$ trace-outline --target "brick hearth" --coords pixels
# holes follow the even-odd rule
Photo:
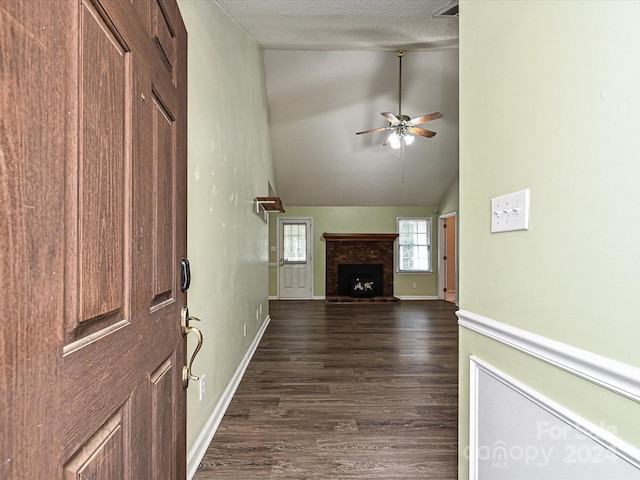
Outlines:
[[[375,234],[323,233],[326,243],[326,302],[380,302],[399,301],[393,294],[394,264],[394,254],[393,243],[399,234]],[[355,298],[338,295],[338,264],[383,264],[383,292],[382,296],[367,298]]]

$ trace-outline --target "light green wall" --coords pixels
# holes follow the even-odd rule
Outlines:
[[[261,50],[211,1],[180,0],[179,5],[188,33],[188,253],[192,269],[192,281],[188,296],[189,311],[203,321],[195,325],[203,331],[204,345],[193,366],[194,374],[206,375],[206,393],[202,403],[198,399],[196,381],[188,391],[187,447],[189,452],[212,413],[268,313],[268,225],[253,212],[253,197],[268,195],[268,182],[273,183],[273,169],[269,136],[265,83]],[[255,314],[261,304],[263,313],[258,321]],[[246,322],[248,333],[246,337],[242,332]],[[189,356],[195,342],[189,341]]]
[[[440,214],[441,215],[458,211],[459,207],[459,178],[457,174],[452,183],[443,197],[443,198],[438,209]]]
[[[432,255],[433,273],[425,274],[394,274],[394,296],[437,297],[437,258],[438,222],[434,207],[353,207],[337,206],[315,207],[292,207],[285,205],[286,213],[278,215],[289,217],[309,217],[313,218],[314,263],[313,296],[318,297],[325,297],[325,243],[322,233],[397,233],[396,218],[404,216],[432,217]],[[271,250],[269,261],[271,265],[269,293],[272,297],[277,295],[277,253]],[[277,246],[277,215],[271,215],[270,220],[270,245]],[[416,282],[416,289],[412,287]]]
[[[635,366],[640,366],[640,350],[637,346],[639,299],[637,291],[640,256],[636,253],[640,240],[640,223],[635,217],[638,192],[640,137],[640,57],[636,52],[640,39],[640,2],[586,1],[526,2],[516,1],[461,1],[460,25],[460,308]],[[595,423],[615,426],[623,440],[640,447],[640,426],[628,420],[640,418],[639,405],[471,332],[462,331],[460,351],[460,452],[468,444],[468,356],[473,353]],[[490,234],[490,198],[530,187],[532,193],[529,231]],[[468,466],[461,454],[459,478],[467,478]]]

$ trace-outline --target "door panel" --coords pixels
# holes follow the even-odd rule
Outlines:
[[[170,15],[167,11],[166,7],[163,2],[153,2],[152,10],[153,20],[153,31],[156,44],[159,48],[166,63],[167,67],[171,70],[175,60],[174,54],[175,48],[175,36],[173,28],[171,24]]]
[[[176,461],[176,453],[173,447],[173,438],[176,434],[175,423],[172,408],[177,396],[182,394],[182,390],[177,388],[174,378],[179,372],[181,366],[176,364],[175,353],[165,361],[150,375],[151,392],[151,421],[153,426],[151,442],[153,446],[152,451],[152,458],[151,479],[172,478],[169,473],[175,471]]]
[[[457,245],[457,235],[456,231],[457,219],[457,215],[454,213],[441,218],[440,251],[441,255],[439,263],[439,269],[440,273],[439,282],[442,289],[442,298],[453,303],[457,303],[458,296],[456,291],[457,281]]]
[[[173,170],[176,159],[174,146],[175,134],[175,118],[161,102],[156,92],[153,92],[152,102],[153,128],[153,146],[154,196],[155,200],[154,211],[154,249],[153,258],[154,264],[153,305],[173,298],[172,293],[172,288],[174,284],[173,269],[175,261],[173,257],[174,245],[172,233],[174,196],[173,181]]]
[[[125,124],[131,121],[127,97],[131,87],[130,54],[113,34],[114,26],[89,3],[81,3],[79,15],[79,27],[80,33],[78,90],[83,94],[78,99],[80,105],[78,158],[71,157],[68,171],[75,172],[77,180],[73,186],[73,196],[79,199],[76,205],[78,222],[73,219],[70,228],[77,231],[72,249],[77,252],[77,271],[74,278],[69,276],[70,290],[77,284],[77,292],[71,291],[70,302],[67,318],[72,321],[66,340],[72,342],[90,334],[96,334],[129,316],[125,309],[125,298],[130,297],[124,276],[126,233],[125,182]],[[69,264],[75,264],[76,254]]]
[[[446,219],[447,223],[446,242],[446,286],[449,300],[455,301],[456,295],[456,227],[456,217],[454,216]]]
[[[126,428],[124,424],[125,416],[122,408],[101,427],[95,433],[78,451],[64,468],[64,480],[124,478],[124,459],[126,455],[124,433]]]
[[[293,274],[293,268],[283,267],[282,270],[284,277],[284,281],[283,285],[285,289],[289,289],[294,287]]]
[[[0,322],[0,420],[0,478],[93,479],[180,479],[186,477],[186,397],[181,380],[186,344],[180,329],[180,311],[187,297],[180,289],[180,259],[186,255],[186,33],[175,0],[95,0],[39,2],[17,0],[0,5],[0,46],[3,51],[0,98],[8,122],[0,119],[0,264],[2,268],[0,307],[13,321]],[[159,8],[164,20],[163,44],[170,45],[171,66],[156,42],[152,19]]]
[[[305,265],[300,266],[296,265],[289,266],[285,265],[283,268],[284,276],[284,287],[287,289],[308,289],[308,267]]]

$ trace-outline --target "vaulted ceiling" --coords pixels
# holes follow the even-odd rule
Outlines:
[[[437,205],[458,172],[458,20],[456,16],[438,17],[433,14],[451,7],[452,0],[215,0],[218,5],[263,48],[277,193],[287,205],[308,206],[313,205],[402,206]],[[395,50],[407,50],[402,62],[402,114],[414,117],[438,111],[445,117],[422,125],[438,134],[432,138],[419,137],[404,149],[404,157],[400,159],[399,151],[383,144],[389,132],[355,135],[359,131],[389,126],[380,112],[399,113],[399,62]]]

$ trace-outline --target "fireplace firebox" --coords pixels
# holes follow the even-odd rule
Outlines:
[[[383,279],[383,264],[338,264],[338,295],[357,297],[373,297],[382,295]]]

